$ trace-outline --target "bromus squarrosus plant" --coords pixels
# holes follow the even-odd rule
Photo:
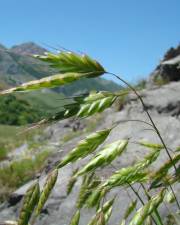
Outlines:
[[[58,169],[62,170],[67,164],[75,162],[90,155],[92,156],[88,163],[81,168],[75,169],[68,184],[67,190],[67,194],[70,194],[77,180],[82,176],[82,182],[77,201],[77,209],[69,222],[70,225],[78,225],[81,217],[83,207],[96,207],[96,214],[85,224],[92,225],[107,225],[113,211],[113,207],[116,197],[112,199],[107,199],[107,193],[111,192],[114,188],[130,188],[134,193],[137,199],[134,199],[128,194],[131,201],[122,218],[119,218],[120,224],[138,225],[145,224],[149,224],[164,225],[164,218],[161,216],[159,208],[161,204],[172,198],[176,201],[178,212],[172,212],[176,222],[180,211],[178,199],[173,186],[177,185],[180,179],[180,171],[178,165],[180,158],[180,151],[174,151],[172,156],[158,128],[150,114],[142,97],[135,88],[121,77],[113,73],[106,71],[101,64],[87,55],[83,55],[68,51],[63,51],[57,54],[48,53],[42,56],[34,56],[37,58],[48,63],[53,67],[57,69],[58,74],[38,80],[25,83],[19,86],[0,92],[1,96],[16,92],[37,90],[44,88],[52,88],[68,84],[83,78],[91,78],[98,77],[104,74],[109,74],[115,77],[127,86],[129,89],[123,89],[118,92],[100,91],[78,96],[72,96],[73,102],[64,106],[64,110],[49,118],[45,118],[39,124],[47,123],[72,117],[83,119],[97,113],[101,113],[106,109],[112,106],[115,101],[123,96],[127,96],[130,92],[135,94],[140,101],[145,112],[149,120],[148,122],[135,119],[120,121],[116,124],[108,129],[96,131],[89,135],[83,140],[62,159],[57,166],[48,176],[45,185],[40,193],[38,181],[29,189],[24,197],[23,205],[16,223],[22,225],[34,224],[49,197],[58,177]],[[162,144],[159,144],[137,140],[135,144],[145,148],[150,148],[150,153],[142,159],[130,166],[123,168],[117,168],[113,174],[104,180],[102,180],[97,176],[96,172],[106,166],[111,165],[116,158],[121,156],[128,149],[129,139],[119,140],[104,146],[104,142],[115,127],[124,122],[138,122],[143,123],[155,131]],[[170,160],[155,171],[150,172],[149,168],[160,156],[160,152],[165,150]],[[142,191],[141,193],[136,189],[138,184]],[[98,147],[99,149],[98,153],[94,153]],[[171,198],[166,196],[171,192]],[[171,168],[174,168],[174,172],[172,172]]]

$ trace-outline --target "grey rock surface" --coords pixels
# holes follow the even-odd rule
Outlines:
[[[166,81],[164,82],[175,81],[179,81],[180,79],[180,45],[179,45],[175,48],[170,48],[166,53],[164,57],[151,75],[150,78],[150,82],[151,84],[155,82],[156,83],[157,83],[162,80]]]
[[[108,109],[103,114],[103,120],[97,128],[97,130],[111,126],[118,123],[118,125],[111,133],[105,143],[110,143],[119,139],[130,138],[130,142],[127,151],[113,162],[113,166],[109,166],[98,170],[98,173],[104,180],[111,175],[115,168],[119,169],[131,165],[139,159],[144,157],[148,152],[148,150],[136,144],[137,141],[142,140],[155,143],[160,143],[160,140],[150,126],[141,122],[133,121],[126,122],[129,120],[141,120],[149,122],[147,116],[144,112],[142,106],[136,96],[132,94],[121,112],[117,112],[112,109]],[[180,145],[180,82],[173,82],[160,88],[149,90],[145,90],[140,93],[143,97],[145,103],[155,123],[160,131],[167,146],[173,149]],[[67,198],[66,193],[66,188],[68,180],[74,168],[86,164],[90,157],[87,158],[79,161],[74,164],[70,164],[60,170],[58,179],[54,189],[40,217],[36,223],[38,225],[68,225],[71,218],[75,210],[75,204],[81,182],[81,180],[78,181],[75,186],[72,193]],[[121,188],[117,188],[106,197],[109,198],[117,194],[112,216],[109,222],[109,225],[118,225],[127,206],[130,201],[127,192],[128,191],[132,198],[136,199],[134,195],[128,188],[127,191]],[[60,147],[59,151],[54,154],[50,159],[49,166],[41,176],[40,181],[41,189],[47,175],[45,174],[53,168],[62,157],[75,146],[79,140],[83,139],[83,136],[73,139]],[[0,208],[0,219],[3,220],[16,219],[17,217],[21,202],[17,202],[17,204],[12,206],[10,203],[4,203]],[[56,143],[59,139],[64,131],[69,128],[64,128],[64,122],[60,122],[48,128],[51,135],[49,139],[50,143]],[[95,210],[83,209],[81,213],[81,218],[80,225],[84,225],[87,224]],[[168,159],[164,150],[160,156],[156,163],[152,165],[152,170],[159,167],[164,162]],[[12,194],[15,196],[23,196],[27,189],[33,181],[31,181]],[[177,194],[180,198],[180,185],[177,185],[176,190]],[[161,208],[162,212],[164,215],[166,212],[165,208]],[[142,190],[139,191],[142,195]]]

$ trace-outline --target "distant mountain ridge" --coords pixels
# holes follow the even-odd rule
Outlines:
[[[0,78],[1,84],[0,89],[4,89],[10,86],[15,86],[27,81],[42,78],[42,77],[51,75],[56,73],[56,71],[48,66],[46,63],[41,62],[38,60],[33,58],[32,55],[37,54],[43,54],[48,51],[44,48],[32,42],[29,42],[18,45],[16,45],[8,49],[4,46],[0,44]],[[102,78],[96,78],[94,79],[86,79],[82,80],[61,88],[56,89],[56,91],[61,92],[67,95],[71,95],[77,93],[90,91],[91,89],[99,91],[99,90],[114,91],[119,90],[120,86],[112,81],[109,81]]]
[[[44,52],[48,51],[45,48],[41,47],[33,42],[26,42],[28,43],[24,43],[19,45],[15,45],[11,47],[10,51],[11,51],[17,54],[26,55],[32,55],[37,54],[41,55],[45,53]]]

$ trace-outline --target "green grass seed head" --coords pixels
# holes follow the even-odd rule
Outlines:
[[[77,176],[82,175],[86,173],[92,172],[93,171],[99,167],[101,167],[110,164],[116,157],[121,155],[125,150],[128,144],[128,140],[120,140],[107,145],[98,153],[91,159],[89,163],[82,168],[77,174]]]
[[[33,211],[39,199],[40,190],[39,189],[39,184],[36,182],[28,189],[25,195],[23,200],[23,204],[21,209],[18,221],[18,225],[28,225],[28,223],[32,214]]]
[[[80,216],[80,212],[78,209],[77,211],[73,216],[69,225],[78,225],[79,224]]]
[[[80,141],[74,149],[68,154],[62,160],[58,165],[57,167],[60,168],[71,162],[71,163],[74,162],[79,159],[85,157],[96,150],[98,146],[102,144],[108,136],[111,130],[112,129],[105,129],[93,133],[87,136],[84,140]]]
[[[48,176],[46,180],[46,182],[40,195],[39,201],[36,209],[36,215],[39,215],[44,205],[48,199],[49,196],[56,182],[58,175],[58,170],[56,169],[52,171]]]

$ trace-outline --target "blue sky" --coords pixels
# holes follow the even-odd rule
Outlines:
[[[133,82],[148,75],[154,68],[162,57],[164,53],[169,47],[174,46],[180,43],[180,0],[73,0],[69,1],[55,0],[1,0],[0,29],[0,43],[9,47],[15,44],[29,41],[33,41],[40,44],[44,43],[56,47],[60,46],[77,51],[85,52],[97,59],[104,65],[107,70],[121,74],[126,79]]]

